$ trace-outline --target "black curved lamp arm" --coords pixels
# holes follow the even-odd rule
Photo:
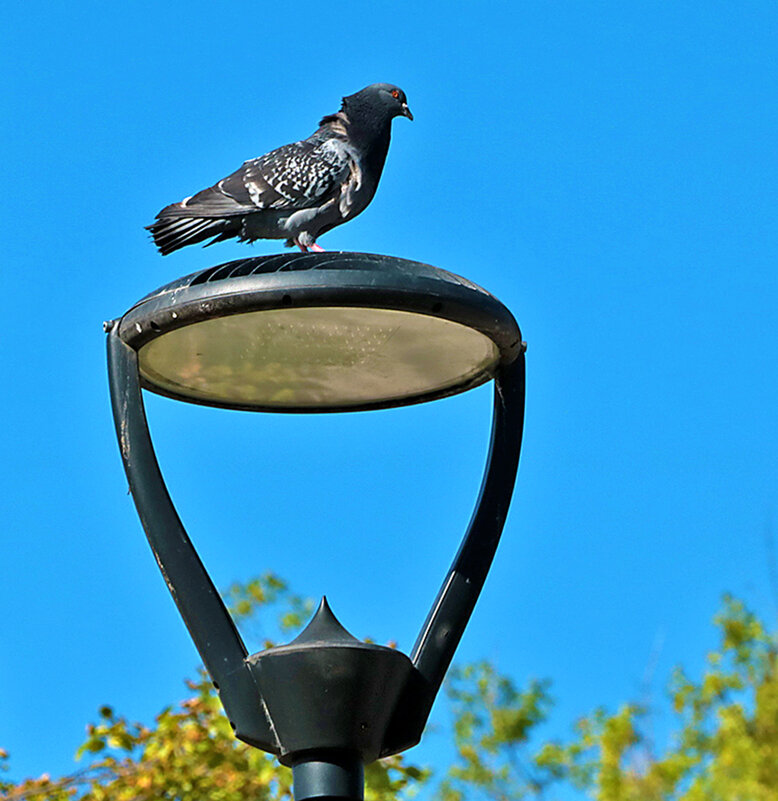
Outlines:
[[[495,380],[493,421],[488,461],[477,505],[463,541],[411,652],[412,662],[427,684],[426,688],[430,707],[441,684],[480,593],[498,545],[509,507],[515,482],[523,431],[525,396],[525,360],[522,352],[515,361],[502,367]]]
[[[108,333],[108,369],[114,420],[125,470],[138,513],[160,569],[201,657],[219,692],[222,703],[238,738],[274,753],[278,748],[262,709],[260,696],[245,660],[247,651],[231,617],[190,541],[168,493],[156,459],[148,428],[139,380],[137,353],[120,339],[117,332],[118,323],[114,323]]]

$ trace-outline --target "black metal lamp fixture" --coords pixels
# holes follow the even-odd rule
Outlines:
[[[497,299],[469,281],[428,265],[385,256],[354,253],[310,253],[245,259],[213,267],[169,284],[144,298],[119,319],[107,323],[110,390],[119,445],[136,507],[160,568],[219,695],[237,738],[275,755],[293,770],[295,798],[363,798],[363,765],[418,743],[435,697],[479,595],[496,550],[511,499],[519,457],[524,415],[524,345],[514,317]],[[307,628],[292,643],[249,655],[232,620],[189,539],[165,487],[149,436],[141,388],[184,401],[231,409],[282,412],[333,412],[377,409],[430,401],[467,390],[493,379],[495,383],[492,433],[488,462],[477,505],[461,545],[410,655],[355,639],[335,619],[324,600]]]

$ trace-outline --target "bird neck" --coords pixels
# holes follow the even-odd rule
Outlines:
[[[345,119],[349,139],[358,147],[364,151],[386,141],[387,148],[390,136],[392,118],[379,113],[374,109],[357,104],[347,102],[352,98],[344,98],[343,107],[341,113]]]
[[[365,155],[364,160],[366,169],[377,177],[381,175],[388,151],[390,142],[391,126],[387,125],[383,131],[376,137],[372,138],[364,151]],[[356,146],[361,147],[361,142]]]
[[[363,155],[363,168],[377,179],[381,174],[389,148],[391,133],[391,119],[384,122],[376,120],[374,116],[364,115],[348,110],[346,115],[348,120],[346,127],[349,140]]]

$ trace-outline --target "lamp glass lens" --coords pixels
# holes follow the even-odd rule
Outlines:
[[[275,408],[360,407],[374,402],[389,403],[462,385],[462,390],[493,377],[500,353],[490,338],[469,327],[440,318],[402,311],[344,307],[318,307],[256,311],[211,319],[167,332],[145,344],[139,351],[140,372],[147,381],[165,391],[207,403]]]

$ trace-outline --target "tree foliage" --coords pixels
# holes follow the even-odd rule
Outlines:
[[[569,742],[546,742],[528,754],[528,744],[533,728],[544,721],[551,703],[544,683],[532,682],[522,692],[486,662],[456,671],[448,689],[454,705],[457,758],[442,785],[442,801],[459,801],[480,796],[499,801],[528,798],[549,799],[561,785],[573,786],[597,801],[778,801],[778,641],[742,602],[725,596],[723,608],[715,619],[720,635],[719,647],[708,655],[706,669],[698,681],[677,668],[669,686],[671,713],[674,719],[672,741],[657,755],[646,727],[647,710],[640,705],[625,704],[613,714],[599,708],[578,722]]]
[[[657,755],[647,733],[647,709],[629,703],[612,713],[600,708],[576,723],[568,741],[541,741],[542,726],[553,708],[548,682],[531,681],[522,689],[486,661],[453,669],[446,690],[453,714],[454,764],[431,779],[431,773],[402,755],[376,762],[366,770],[367,801],[409,798],[423,788],[438,801],[552,801],[563,788],[575,788],[595,801],[778,801],[778,649],[775,636],[739,601],[728,597],[715,621],[720,633],[719,647],[709,655],[703,675],[696,681],[678,668],[669,686],[670,706],[674,721],[672,741]],[[278,765],[275,759],[235,740],[210,681],[204,673],[187,682],[188,699],[159,713],[152,726],[130,721],[107,706],[102,707],[77,755],[86,765],[81,771],[55,780],[47,775],[18,782],[0,780],[0,797],[5,801],[158,801],[245,801],[288,801],[291,797],[291,771]],[[243,585],[235,585],[225,594],[232,611],[244,628],[254,627],[264,645],[306,621],[312,610],[311,602],[292,594],[277,576],[267,575]],[[273,608],[280,624],[271,631],[257,628]],[[8,754],[0,748],[0,769],[8,769]]]
[[[482,663],[452,668],[446,687],[454,715],[453,733],[457,758],[440,786],[441,801],[458,801],[478,795],[495,799],[520,799],[537,797],[557,778],[548,767],[538,765],[527,753],[528,743],[537,725],[545,721],[552,702],[548,692],[549,682],[531,681],[526,689],[518,690],[510,678],[498,674],[490,663]]]

